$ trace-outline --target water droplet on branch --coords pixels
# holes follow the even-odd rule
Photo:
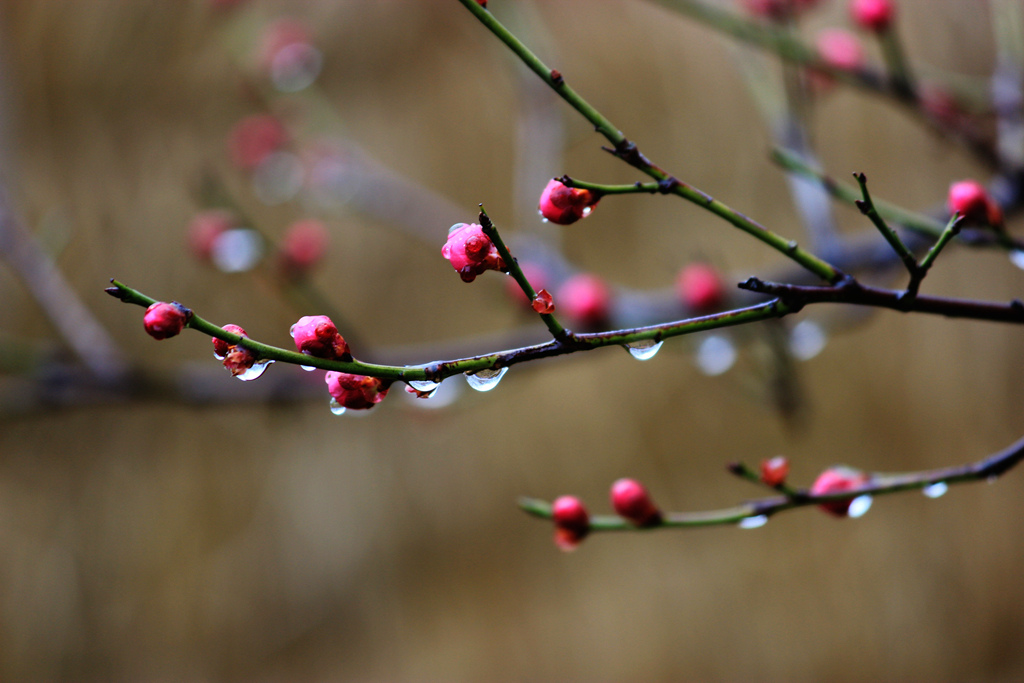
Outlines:
[[[1014,250],[1009,253],[1009,258],[1012,264],[1018,268],[1024,270],[1024,251],[1020,250]]]
[[[508,367],[497,369],[486,369],[478,371],[474,373],[469,372],[465,373],[466,380],[470,387],[478,391],[485,392],[494,389],[508,370]]]
[[[863,516],[871,508],[873,501],[872,496],[866,494],[854,498],[850,503],[847,514],[851,518],[858,518]]]
[[[236,378],[242,381],[251,381],[259,378],[265,371],[269,365],[276,361],[271,360],[262,360],[255,363],[249,368],[239,374],[235,375]]]
[[[652,340],[642,340],[640,341],[632,342],[625,345],[625,347],[633,357],[639,360],[644,361],[651,359],[658,353],[664,342]]]
[[[347,409],[332,397],[329,404],[331,413],[337,416],[343,415]]]
[[[435,394],[441,383],[427,380],[412,380],[407,382],[407,385],[413,389],[417,398],[430,398]]]
[[[747,517],[739,521],[737,526],[742,529],[753,529],[763,527],[768,521],[768,517],[765,515],[757,515],[755,516]]]
[[[927,497],[933,499],[938,498],[945,494],[948,490],[948,484],[945,482],[937,482],[926,486],[922,489],[922,493]]]

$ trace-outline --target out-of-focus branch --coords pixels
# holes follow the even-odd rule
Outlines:
[[[0,187],[0,255],[19,276],[70,349],[77,355],[95,377],[105,384],[115,384],[124,380],[128,372],[128,366],[118,345],[86,307],[53,261],[15,215],[5,190]]]

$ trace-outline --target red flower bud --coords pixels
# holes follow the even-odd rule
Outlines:
[[[233,163],[244,170],[252,170],[262,162],[267,156],[281,148],[287,142],[287,133],[281,122],[274,116],[267,114],[256,114],[248,117],[239,122],[231,131],[228,142],[229,152]]]
[[[855,23],[864,29],[879,33],[888,30],[892,22],[895,8],[892,0],[852,0],[850,4],[851,15]]]
[[[304,219],[290,225],[285,232],[281,241],[279,251],[279,261],[281,269],[287,276],[296,277],[303,275],[322,259],[327,249],[329,238],[327,230],[321,221],[314,219]]]
[[[662,520],[662,515],[659,509],[653,502],[646,488],[639,482],[632,479],[624,478],[616,481],[611,488],[611,502],[617,514],[638,526],[645,527],[659,525]]]
[[[532,302],[531,306],[537,313],[544,314],[552,314],[555,310],[555,305],[551,295],[546,289],[542,289],[537,292],[537,296]]]
[[[214,337],[212,341],[217,359],[223,360],[231,349],[236,346],[221,339]],[[239,326],[232,324],[223,325],[222,330],[241,336],[247,336],[245,330]]]
[[[147,333],[155,339],[161,340],[175,336],[181,332],[191,315],[190,311],[177,302],[168,303],[164,302],[156,302],[148,307],[144,315],[144,326]]]
[[[563,496],[556,499],[552,505],[552,516],[555,526],[555,543],[562,551],[570,551],[575,549],[590,532],[589,514],[579,498],[572,496]]]
[[[506,267],[495,246],[484,233],[480,225],[460,223],[449,229],[448,239],[442,249],[442,254],[459,274],[464,282],[471,282],[486,270],[502,270]]]
[[[724,286],[717,270],[708,264],[700,263],[695,263],[689,265],[680,271],[676,282],[677,294],[687,308],[692,311],[699,313],[711,312],[722,307],[725,297]]]
[[[784,483],[789,471],[789,462],[787,458],[783,456],[777,456],[770,459],[763,460],[760,467],[760,478],[763,483],[769,486],[774,487]]]
[[[590,214],[593,208],[598,203],[600,196],[589,190],[568,187],[556,179],[552,179],[543,190],[539,202],[539,210],[542,216],[549,221],[561,225],[569,225]]]
[[[564,314],[581,326],[588,329],[596,329],[605,325],[609,319],[611,295],[609,289],[600,278],[589,274],[577,274],[564,282],[559,289],[556,297]]]
[[[330,371],[326,373],[325,380],[328,386],[328,392],[341,407],[354,410],[364,410],[372,408],[386,397],[391,384],[378,378],[353,374]]]
[[[821,495],[837,493],[857,488],[869,482],[869,476],[863,472],[844,467],[835,467],[828,469],[821,473],[810,489],[811,495]],[[819,505],[821,509],[833,515],[841,517],[846,517],[853,498],[826,502]]]
[[[959,213],[968,223],[987,225],[997,228],[1003,228],[1003,216],[1000,208],[981,184],[973,180],[962,180],[950,185],[947,202],[950,213]]]
[[[351,358],[347,343],[339,333],[335,325],[328,316],[305,316],[299,319],[290,329],[290,334],[294,340],[298,351],[312,356],[334,360],[347,360]]]

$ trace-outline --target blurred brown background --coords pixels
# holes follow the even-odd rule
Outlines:
[[[913,493],[879,499],[864,519],[838,521],[811,509],[782,515],[762,529],[599,535],[568,556],[553,548],[550,527],[517,511],[516,496],[575,493],[603,513],[610,481],[627,474],[644,480],[667,509],[723,507],[760,492],[724,473],[724,462],[787,454],[800,484],[837,461],[887,471],[935,467],[980,458],[1020,436],[1024,375],[1019,328],[882,312],[797,368],[810,402],[804,426],[789,429],[766,402],[747,364],[715,379],[694,370],[687,339],[673,340],[647,364],[612,350],[514,368],[495,392],[467,395],[447,410],[418,410],[399,388],[365,419],[332,416],[325,401],[187,407],[170,398],[31,412],[0,419],[0,680],[611,680],[1022,680],[1024,674],[1024,606],[1021,471],[995,484],[957,487],[935,502]],[[239,75],[260,23],[286,12],[310,21],[325,58],[319,85],[342,132],[382,163],[452,200],[470,219],[480,201],[508,232],[546,230],[513,191],[521,76],[511,55],[455,2],[252,2],[221,12],[199,2],[101,0],[41,3],[0,2],[5,178],[19,215],[40,235],[57,224],[71,233],[57,260],[88,306],[136,362],[173,377],[183,362],[212,363],[208,341],[195,333],[157,344],[142,332],[140,309],[119,304],[101,292],[111,275],[155,297],[182,301],[212,321],[240,323],[256,338],[285,346],[296,311],[258,277],[223,275],[189,258],[182,243],[203,173],[213,170],[266,233],[277,234],[304,209],[293,204],[261,209],[225,158],[224,138],[238,117],[261,110]],[[788,236],[800,236],[783,178],[765,159],[770,140],[737,73],[730,43],[650,3],[611,1],[492,2],[492,6],[659,164]],[[429,246],[384,221],[342,209],[329,216],[333,250],[315,280],[374,347],[446,341],[520,324],[497,275],[464,286],[438,254],[447,224]],[[780,263],[778,256],[689,205],[662,196],[608,199],[584,225],[562,230],[568,257],[626,287],[659,287],[670,283],[681,263],[705,255],[732,272],[753,274]],[[971,160],[880,101],[839,91],[816,112],[813,132],[824,163],[838,175],[862,169],[877,193],[911,207],[932,206],[952,180],[981,173]],[[991,70],[990,28],[976,1],[906,0],[899,5],[908,52],[921,63],[982,78]],[[924,284],[925,291],[999,300],[1021,295],[1024,275],[997,253],[950,249]],[[547,104],[564,119],[566,147],[536,181],[566,173],[611,183],[637,179],[566,106]],[[0,340],[53,340],[52,328],[11,270],[0,266]],[[825,3],[808,29],[846,22],[842,2]],[[836,208],[844,230],[870,230],[855,212]]]

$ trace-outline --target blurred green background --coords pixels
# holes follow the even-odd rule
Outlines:
[[[701,681],[1020,680],[1024,677],[1024,608],[1021,472],[994,484],[956,487],[936,502],[914,493],[882,498],[862,520],[837,520],[810,509],[782,515],[761,529],[598,535],[570,555],[555,550],[550,527],[516,510],[516,497],[576,494],[604,513],[609,483],[623,475],[642,479],[666,509],[693,510],[729,505],[760,492],[724,472],[725,462],[788,455],[798,484],[835,462],[894,472],[976,460],[1019,437],[1024,383],[1019,328],[882,312],[832,340],[821,355],[796,367],[808,404],[799,425],[778,418],[749,359],[721,378],[696,371],[688,338],[672,340],[646,364],[612,349],[514,368],[494,392],[468,395],[443,410],[420,410],[400,390],[365,418],[333,417],[325,401],[184,405],[172,395],[0,417],[0,680],[512,680]],[[141,310],[119,304],[101,292],[112,275],[156,298],[181,301],[212,321],[239,323],[260,340],[283,345],[298,312],[263,276],[221,274],[188,256],[184,228],[199,208],[203,175],[213,174],[265,233],[276,235],[307,206],[261,206],[226,157],[224,138],[239,117],[262,110],[247,59],[265,22],[284,13],[308,21],[325,59],[316,99],[301,95],[274,105],[304,125],[303,135],[344,134],[379,162],[448,199],[471,220],[480,201],[508,235],[561,230],[564,253],[576,263],[628,288],[667,287],[681,264],[702,256],[745,278],[781,264],[779,256],[690,205],[667,197],[612,197],[578,227],[541,226],[532,204],[547,178],[565,173],[600,182],[634,182],[638,175],[602,151],[590,127],[549,93],[533,91],[512,56],[456,2],[252,1],[218,11],[201,2],[99,0],[49,3],[1,2],[3,173],[12,204],[35,233],[67,232],[57,261],[86,304],[137,364],[172,379],[186,362],[213,365],[208,340],[194,332],[157,344],[142,331]],[[608,0],[491,1],[491,7],[661,166],[789,237],[801,237],[784,178],[766,159],[771,141],[737,70],[731,43],[651,3]],[[332,251],[313,279],[373,348],[437,343],[515,328],[523,321],[494,273],[465,286],[438,255],[447,228],[405,208],[404,228],[343,207],[329,215]],[[839,175],[863,170],[876,194],[919,209],[941,202],[950,181],[984,173],[968,157],[884,102],[837,90],[815,111],[812,132],[824,165]],[[914,62],[983,79],[992,70],[991,28],[977,1],[903,0],[900,29]],[[1024,275],[997,252],[949,249],[923,286],[927,292],[1006,300],[1024,290]],[[0,340],[46,343],[57,335],[22,282],[0,265]],[[564,120],[564,146],[549,150],[527,192],[515,190],[523,150],[539,148],[517,131],[525,97]],[[846,23],[844,3],[823,1],[805,30]],[[844,232],[871,230],[854,210],[835,209]]]

